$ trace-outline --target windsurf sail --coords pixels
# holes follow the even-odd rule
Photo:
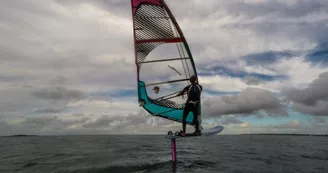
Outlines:
[[[176,97],[177,93],[190,84],[189,81],[190,76],[197,75],[194,61],[187,42],[176,20],[164,0],[131,0],[133,24],[135,60],[137,72],[138,101],[141,106],[152,115],[168,119],[182,123],[183,110],[186,97]],[[190,112],[187,119],[187,124],[193,125],[192,121],[194,116]],[[154,94],[154,86],[160,87],[155,90]]]

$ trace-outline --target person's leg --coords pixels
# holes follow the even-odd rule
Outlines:
[[[203,130],[203,128],[201,124],[202,124],[201,113],[201,106],[200,101],[197,105],[197,111],[196,109],[197,115],[197,119],[199,130],[199,131]]]
[[[189,111],[189,106],[190,105],[186,104],[184,110],[183,111],[183,115],[182,124],[183,132],[186,133],[186,121]]]
[[[193,105],[192,113],[193,111],[193,118],[194,116],[193,120],[195,124],[195,132],[199,132],[199,128],[198,113],[198,106],[200,105],[197,104]]]

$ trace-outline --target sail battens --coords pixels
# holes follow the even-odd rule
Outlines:
[[[152,39],[136,40],[135,43],[138,44],[144,43],[159,42],[170,43],[183,42],[183,39],[181,38],[166,38],[164,39]]]
[[[139,16],[136,18],[143,19],[170,19],[170,17],[164,16],[157,17],[155,16]]]
[[[187,81],[190,79],[188,78],[186,79],[173,80],[162,82],[152,83],[146,84],[146,86],[150,86],[164,84],[172,83],[179,82]]]
[[[171,61],[182,60],[189,59],[189,57],[184,57],[180,58],[174,58],[166,59],[152,60],[149,61],[137,62],[141,64],[148,63],[160,62]]]

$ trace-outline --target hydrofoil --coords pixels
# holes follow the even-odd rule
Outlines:
[[[224,127],[219,125],[211,128],[210,128],[202,130],[201,135],[194,135],[193,131],[192,133],[186,133],[185,136],[181,136],[179,131],[178,131],[174,133],[171,132],[173,131],[169,131],[167,135],[166,134],[165,138],[170,139],[180,138],[191,137],[198,137],[211,136],[217,134],[218,134],[223,131]]]

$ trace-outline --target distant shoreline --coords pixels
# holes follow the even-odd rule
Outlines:
[[[269,133],[261,133],[259,134],[239,134],[242,135],[272,135],[287,136],[328,136],[328,134],[281,134],[277,133],[279,134]]]
[[[28,135],[18,134],[20,135],[16,135],[4,136],[1,137],[26,137],[37,136],[39,135]]]
[[[126,136],[147,135],[156,135],[154,136],[161,135],[166,135],[164,134],[78,134],[72,135],[74,134],[60,135],[31,135],[17,134],[19,135],[14,135],[0,136],[1,137],[28,137],[45,136],[89,136],[108,135],[122,136]],[[263,135],[263,136],[267,135],[284,136],[321,136],[328,137],[328,134],[288,134],[270,133],[252,133],[248,134],[218,134],[221,135]]]

